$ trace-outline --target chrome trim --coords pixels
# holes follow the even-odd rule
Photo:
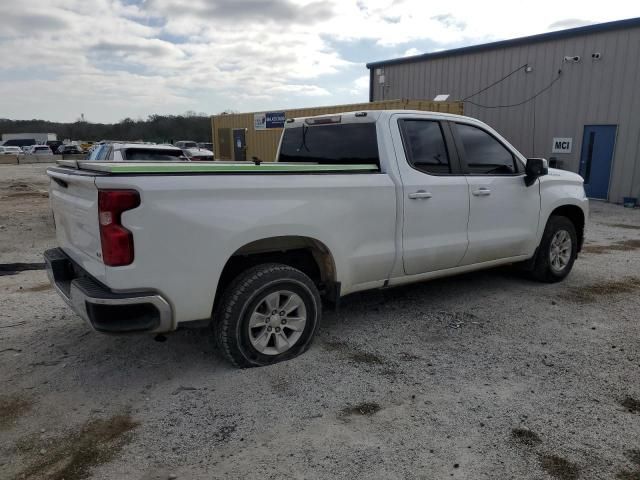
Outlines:
[[[155,306],[158,310],[160,317],[160,322],[157,328],[143,333],[165,333],[174,330],[172,319],[172,312],[170,304],[159,294],[143,295],[114,299],[96,298],[87,295],[71,281],[69,295],[59,286],[54,277],[51,265],[47,262],[46,268],[47,274],[52,285],[65,302],[94,330],[96,330],[90,320],[86,307],[87,302],[92,304],[113,305],[131,305],[149,303]]]

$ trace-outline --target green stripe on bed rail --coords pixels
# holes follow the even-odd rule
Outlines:
[[[363,172],[378,171],[378,166],[371,164],[336,164],[330,165],[265,162],[258,165],[251,163],[197,162],[88,162],[79,161],[78,165],[81,169],[98,171],[116,174],[174,173],[250,173],[254,174],[265,173],[285,173],[308,172],[316,173],[331,172]]]

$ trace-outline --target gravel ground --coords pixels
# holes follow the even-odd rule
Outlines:
[[[568,280],[558,285],[542,285],[524,279],[505,268],[383,291],[366,292],[346,298],[339,312],[326,312],[315,346],[300,358],[264,369],[234,370],[217,357],[205,331],[178,331],[161,344],[147,336],[115,337],[92,333],[52,290],[42,269],[0,277],[0,477],[67,479],[269,478],[430,479],[453,478],[640,479],[640,211],[594,202],[588,229],[588,243]],[[0,263],[41,261],[41,251],[55,244],[48,209],[44,165],[0,166]]]

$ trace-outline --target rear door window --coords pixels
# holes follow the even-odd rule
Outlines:
[[[408,119],[400,120],[403,144],[407,161],[416,169],[429,174],[447,174],[451,173],[451,166],[445,140],[440,122],[432,120]]]
[[[299,127],[286,128],[283,135],[278,162],[305,162],[323,164],[373,164],[379,167],[379,157],[375,122],[369,123],[357,123],[322,125],[303,125]]]
[[[464,157],[469,174],[500,175],[510,175],[518,173],[517,164],[513,154],[501,143],[495,138],[487,132],[477,127],[470,125],[457,123],[455,126],[456,133],[464,148]]]

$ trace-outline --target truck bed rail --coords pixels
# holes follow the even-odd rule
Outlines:
[[[68,167],[82,170],[113,174],[192,174],[196,173],[217,174],[269,174],[330,173],[370,173],[379,171],[379,167],[374,164],[322,164],[266,162],[257,164],[253,162],[134,162],[79,161],[68,161],[62,160],[57,163],[63,167]]]

